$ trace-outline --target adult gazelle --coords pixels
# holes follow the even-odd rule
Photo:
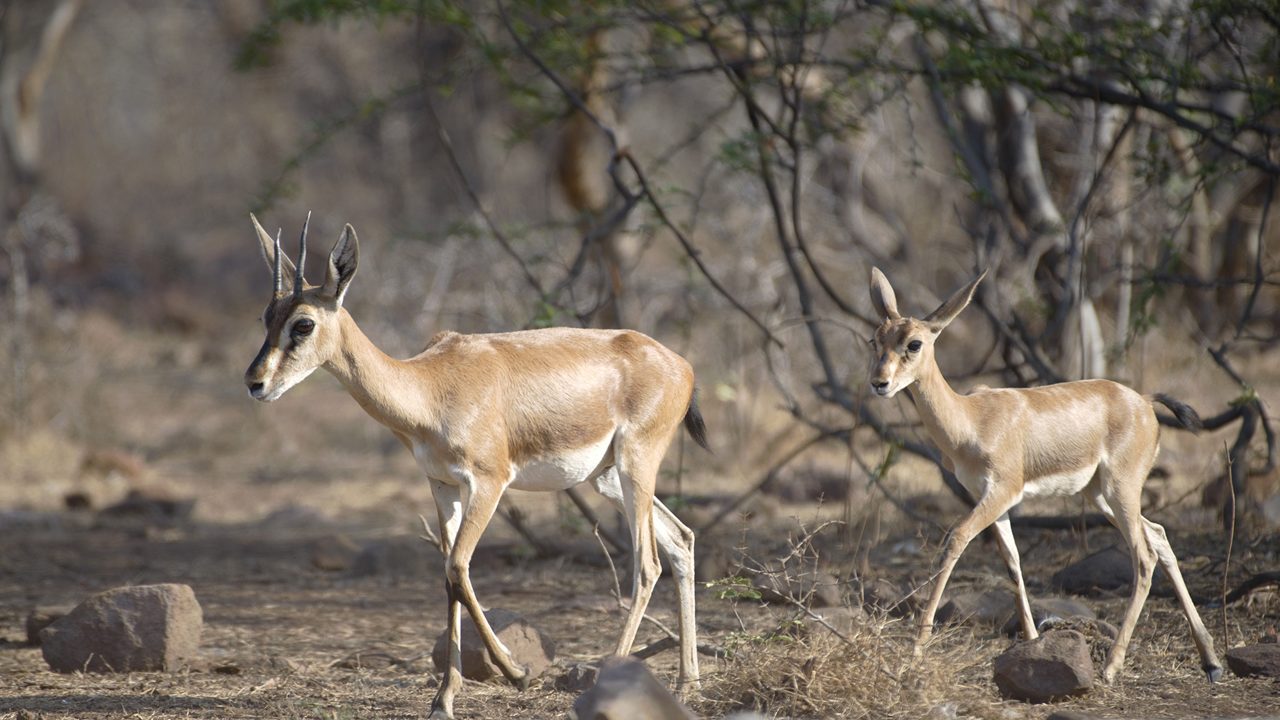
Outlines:
[[[694,536],[653,494],[660,463],[681,422],[699,444],[706,446],[704,425],[695,399],[693,370],[683,358],[645,335],[633,331],[555,328],[495,334],[440,333],[420,354],[403,361],[386,356],[364,335],[342,302],[356,271],[359,253],[356,232],[347,224],[329,255],[324,283],[315,287],[304,280],[307,225],[303,227],[297,266],[280,250],[279,232],[273,240],[253,217],[263,256],[272,272],[273,293],[263,315],[266,339],[244,376],[251,397],[273,402],[319,367],[333,374],[367,413],[386,427],[410,450],[430,481],[441,527],[448,603],[449,664],[432,706],[433,717],[452,717],[453,698],[461,684],[460,611],[465,606],[494,660],[508,680],[523,688],[530,679],[495,635],[477,599],[469,574],[473,552],[507,488],[554,492],[588,481],[623,512],[631,529],[634,569],[631,605],[616,648],[617,655],[629,653],[660,571],[658,547],[671,563],[679,597],[680,675],[682,685],[698,682],[694,596]]]
[[[977,389],[964,396],[955,392],[943,376],[936,361],[935,344],[940,334],[969,303],[984,272],[922,319],[901,316],[893,289],[881,270],[872,268],[870,293],[873,306],[883,321],[874,334],[870,384],[875,394],[887,398],[907,389],[928,434],[940,450],[946,464],[978,501],[973,511],[951,530],[928,602],[920,619],[916,650],[930,637],[936,610],[953,567],[970,541],[988,526],[995,526],[999,549],[1015,581],[1020,619],[1026,639],[1037,637],[1007,511],[1026,497],[1081,494],[1093,502],[1123,536],[1133,561],[1134,577],[1131,599],[1103,670],[1103,679],[1112,681],[1123,665],[1127,647],[1150,588],[1156,562],[1168,573],[1188,622],[1207,677],[1212,683],[1220,678],[1223,670],[1214,652],[1213,643],[1189,595],[1164,529],[1141,515],[1141,489],[1158,453],[1158,424],[1152,401],[1167,405],[1185,427],[1199,427],[1199,419],[1191,408],[1164,395],[1147,397],[1109,380],[1085,380],[1033,388]]]

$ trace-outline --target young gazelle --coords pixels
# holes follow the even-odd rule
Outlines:
[[[1037,637],[1007,512],[1025,497],[1084,494],[1120,531],[1129,549],[1135,574],[1130,602],[1103,671],[1103,679],[1112,681],[1123,665],[1127,647],[1149,590],[1156,560],[1168,574],[1177,593],[1209,681],[1216,682],[1223,673],[1210,637],[1189,595],[1164,529],[1141,516],[1141,489],[1158,452],[1158,425],[1151,401],[1156,400],[1168,406],[1186,426],[1200,424],[1192,409],[1165,396],[1148,398],[1110,380],[1087,380],[1026,389],[978,389],[965,396],[956,393],[945,380],[935,360],[935,342],[942,331],[968,304],[985,271],[922,320],[899,315],[894,291],[881,270],[872,268],[870,294],[874,308],[884,320],[874,334],[870,385],[877,395],[888,398],[907,388],[927,432],[944,457],[944,462],[978,501],[973,511],[952,530],[928,602],[920,619],[916,652],[931,635],[934,617],[951,571],[971,539],[994,523],[999,549],[1015,581],[1022,628],[1028,640]]]
[[[489,651],[508,680],[523,689],[531,678],[515,663],[486,620],[468,574],[472,555],[506,488],[555,492],[588,481],[626,515],[633,541],[634,577],[630,610],[615,651],[620,655],[629,653],[661,568],[655,552],[659,546],[672,564],[679,602],[680,681],[692,685],[698,681],[695,628],[693,533],[653,496],[660,461],[682,421],[695,440],[706,448],[704,425],[695,401],[693,370],[683,358],[643,334],[625,330],[548,329],[485,335],[440,334],[418,356],[400,361],[383,354],[360,330],[342,302],[357,267],[359,242],[348,224],[330,253],[325,283],[315,287],[303,280],[307,225],[303,228],[296,268],[253,217],[263,255],[272,271],[274,294],[264,313],[266,340],[244,376],[252,398],[272,402],[319,367],[331,372],[370,416],[387,427],[411,451],[432,485],[445,553],[450,662],[432,706],[432,717],[452,717],[453,699],[461,683],[460,608],[465,605]]]

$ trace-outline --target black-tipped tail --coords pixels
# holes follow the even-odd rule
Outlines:
[[[698,395],[696,387],[692,392],[687,410],[683,420],[684,426],[696,443],[704,449],[711,451],[706,437],[706,426],[699,410],[697,399]]]
[[[1172,411],[1179,425],[1183,428],[1192,432],[1199,432],[1203,427],[1203,423],[1197,412],[1190,406],[1176,399],[1162,393],[1157,393],[1152,397],[1155,401],[1164,405]]]

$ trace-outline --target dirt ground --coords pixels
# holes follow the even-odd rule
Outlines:
[[[66,366],[39,410],[57,421],[0,444],[5,473],[0,482],[0,718],[404,718],[424,716],[438,685],[428,653],[445,620],[442,564],[422,542],[423,569],[360,577],[315,566],[313,548],[342,535],[355,546],[396,538],[415,543],[420,513],[433,516],[430,494],[409,457],[327,378],[307,380],[281,402],[266,406],[245,399],[239,375],[256,345],[257,328],[212,349],[168,336],[121,338],[119,327],[81,318],[73,336],[96,349],[91,373]],[[1171,597],[1150,598],[1119,683],[1051,706],[1001,701],[991,679],[991,660],[1011,642],[988,628],[946,630],[918,661],[910,657],[911,619],[871,613],[841,640],[812,625],[798,633],[797,610],[724,595],[722,588],[699,586],[699,640],[731,650],[727,658],[703,658],[703,688],[688,703],[709,718],[752,706],[770,717],[1042,718],[1059,709],[1093,712],[1105,717],[1203,718],[1256,716],[1280,712],[1276,683],[1227,675],[1219,685],[1205,683],[1184,621]],[[534,534],[563,544],[564,552],[541,558],[508,526],[495,520],[473,564],[473,579],[483,604],[522,612],[557,643],[557,665],[524,693],[501,684],[467,683],[455,705],[459,718],[565,717],[575,697],[553,685],[568,664],[598,659],[611,650],[622,617],[599,543],[563,496],[514,494]],[[743,561],[762,562],[787,554],[805,532],[817,531],[795,563],[820,566],[845,581],[855,573],[917,587],[935,559],[942,532],[905,520],[857,473],[845,500],[757,498],[697,542],[704,577],[715,580]],[[24,617],[36,605],[76,603],[88,595],[120,584],[189,583],[205,611],[202,656],[188,672],[117,675],[56,674],[25,641]],[[1167,524],[1194,594],[1209,598],[1253,572],[1277,568],[1280,543],[1274,529],[1241,530],[1227,564],[1224,537],[1212,513],[1194,508],[1194,484],[1153,497],[1155,518]],[[731,469],[736,454],[722,451],[712,458],[684,453],[684,476],[669,471],[660,481],[661,497],[682,486],[690,501],[675,504],[695,527],[762,472],[757,455],[741,454],[756,467]],[[1031,595],[1041,597],[1054,570],[1118,539],[1112,532],[1016,531]],[[1220,650],[1258,639],[1280,619],[1280,600],[1266,591],[1222,611],[1202,609]],[[130,487],[195,500],[193,516],[177,522],[108,517],[97,510],[119,500]],[[890,476],[890,487],[915,508],[949,525],[957,517],[955,504],[937,493],[936,475],[921,471],[923,493],[903,484],[921,468],[905,463]],[[994,547],[975,542],[957,569],[951,589],[1010,587]],[[1218,461],[1173,439],[1162,457],[1178,476],[1208,477]],[[649,613],[674,627],[674,590],[664,578]],[[676,654],[668,650],[647,661],[660,678],[674,683]],[[137,464],[84,461],[100,448],[126,448]],[[1104,619],[1117,620],[1126,600],[1118,596],[1089,600]],[[827,470],[801,463],[782,483],[792,487]],[[94,509],[67,510],[63,498],[81,492]],[[663,632],[646,622],[638,643],[660,640]],[[1066,502],[1046,510],[1069,513],[1080,508]],[[682,466],[674,449],[667,467]],[[708,401],[709,421],[720,412]]]

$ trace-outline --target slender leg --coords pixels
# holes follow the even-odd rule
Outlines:
[[[696,645],[695,572],[694,534],[664,505],[655,498],[653,507],[654,529],[658,544],[671,565],[677,591],[680,650],[679,690],[696,690],[699,686],[699,669]]]
[[[680,662],[680,689],[696,689],[699,683],[699,669],[696,648],[696,633],[694,535],[671,511],[655,498],[653,502],[653,521],[655,537],[660,550],[672,567],[677,593],[681,657]],[[599,493],[617,507],[618,511],[624,511],[623,492],[616,468],[609,468],[594,479],[593,484]]]
[[[615,651],[615,655],[624,656],[630,654],[640,624],[661,571],[653,526],[653,489],[661,454],[623,446],[618,452],[620,456],[618,470],[623,499],[624,513],[631,530],[633,545],[633,576],[631,606]]]
[[[488,483],[477,479],[473,481],[462,510],[462,518],[447,564],[446,575],[461,602],[467,609],[481,638],[495,663],[510,682],[522,690],[526,688],[531,678],[526,668],[517,665],[511,655],[509,650],[498,638],[484,614],[469,577],[469,565],[477,544],[494,513],[505,487],[505,482],[497,478],[490,478]]]
[[[1221,678],[1223,670],[1214,650],[1212,637],[1205,627],[1191,598],[1187,589],[1176,558],[1162,526],[1143,518],[1146,537],[1157,557],[1159,563],[1171,580],[1189,625],[1201,659],[1201,666],[1210,682],[1216,682]]]
[[[953,529],[937,573],[929,600],[919,622],[918,635],[913,651],[914,655],[919,656],[923,646],[932,634],[934,618],[950,575],[957,561],[967,546],[975,536],[1007,512],[1015,503],[1016,495],[996,491],[1000,484],[993,479],[986,483],[987,491],[972,512]]]
[[[453,699],[462,683],[460,642],[461,626],[461,610],[460,599],[452,583],[446,579],[446,594],[448,605],[447,631],[449,635],[446,667],[436,696],[431,707],[431,718],[440,720],[453,719]],[[455,542],[461,519],[462,500],[460,487],[432,481],[433,497],[436,505],[442,545],[441,549],[447,559]]]
[[[998,518],[994,525],[1000,550],[1010,573],[1016,583],[1017,597],[1022,625],[1026,641],[1038,638],[1038,632],[1034,622],[1020,566],[1020,559],[1011,528],[1010,519],[1007,512]]]
[[[1104,489],[1089,494],[1099,509],[1120,532],[1130,552],[1134,575],[1131,597],[1116,638],[1109,653],[1102,675],[1104,682],[1112,682],[1123,666],[1128,646],[1143,606],[1148,595],[1155,566],[1154,554],[1148,541],[1142,519],[1137,510],[1137,498],[1112,495],[1108,497]],[[1124,488],[1124,483],[1113,483],[1104,478],[1102,487]],[[1140,491],[1141,484],[1133,485]],[[1123,510],[1118,511],[1113,502]]]

